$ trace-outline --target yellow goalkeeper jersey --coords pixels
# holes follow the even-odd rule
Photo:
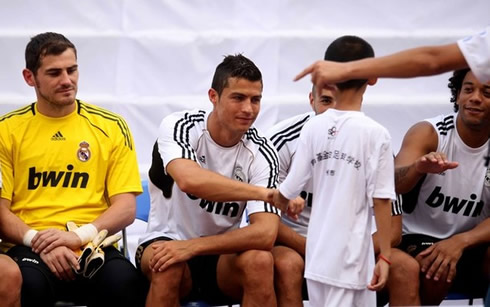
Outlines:
[[[138,193],[142,191],[133,139],[126,123],[120,116],[99,107],[77,100],[77,108],[73,113],[61,118],[46,117],[38,112],[35,103],[19,109],[0,117],[0,158],[3,181],[1,197],[11,201],[11,211],[30,227],[37,230],[52,228],[65,229],[66,221],[73,221],[78,224],[85,224],[93,221],[108,208],[108,198],[117,194],[131,192]]]

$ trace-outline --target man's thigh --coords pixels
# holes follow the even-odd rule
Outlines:
[[[195,300],[204,300],[208,302],[219,302],[230,299],[222,293],[217,284],[217,265],[220,255],[205,255],[192,258],[185,263],[184,272],[178,275],[182,277],[178,282],[182,301]],[[150,268],[150,261],[154,254],[152,245],[162,241],[169,241],[173,239],[165,237],[159,237],[142,244],[138,247],[136,258],[137,267],[146,275],[149,280],[152,280],[152,272]],[[172,279],[174,281],[175,275]],[[158,274],[164,274],[164,272]]]
[[[132,264],[115,248],[111,246],[105,249],[104,266],[90,279],[81,277],[76,275],[76,280],[67,282],[57,279],[38,254],[34,253],[29,247],[19,245],[11,248],[7,254],[16,261],[23,274],[24,281],[29,280],[34,271],[45,277],[34,280],[38,283],[42,281],[53,291],[52,295],[56,298],[74,298],[78,301],[84,300],[86,296],[79,293],[85,292],[84,288],[91,293],[98,289],[104,289],[105,292],[112,290],[123,290],[135,291],[140,282],[138,273]],[[128,288],[122,289],[118,285],[124,285]],[[124,291],[126,295],[128,291]]]
[[[40,256],[32,251],[30,247],[18,245],[11,248],[7,251],[7,255],[11,257],[15,261],[19,267],[23,275],[23,279],[26,279],[30,276],[26,276],[26,271],[33,270],[38,272],[46,278],[42,279],[48,284],[51,289],[56,289],[59,282],[55,275],[51,271],[48,266],[44,263]]]
[[[87,298],[83,297],[79,292],[88,292],[87,283],[83,278],[77,278],[73,281],[63,281],[58,279],[55,275],[43,261],[39,255],[33,252],[30,247],[18,245],[9,249],[7,253],[18,265],[22,274],[23,281],[22,298],[23,301],[29,301],[31,297],[42,301],[37,304],[42,305],[48,304],[57,300],[67,300],[81,302],[85,302]]]
[[[451,291],[467,293],[474,296],[483,297],[485,293],[488,283],[488,276],[485,275],[484,268],[488,260],[487,255],[489,249],[488,245],[482,245],[471,248],[464,251],[457,265],[456,274],[451,290]]]
[[[415,258],[418,254],[440,240],[436,238],[430,236],[417,234],[402,235],[402,240],[397,248],[407,253]]]
[[[105,260],[104,264],[98,272],[90,279],[85,279],[87,288],[90,289],[90,296],[97,299],[91,299],[91,306],[143,306],[146,293],[146,285],[144,282],[144,278],[136,269],[129,260],[124,257],[114,246],[104,248],[105,256]]]
[[[113,288],[117,288],[116,285],[121,284],[130,284],[134,281],[140,281],[139,278],[140,274],[129,260],[122,255],[114,246],[110,246],[104,249],[104,264],[90,280],[90,284],[92,284],[96,287],[106,287],[111,284]]]
[[[457,264],[456,271],[456,275],[450,287],[450,291],[466,293],[479,296],[485,289],[488,281],[483,272],[488,256],[489,245],[486,244],[466,249],[461,256]],[[409,254],[414,257],[421,252],[440,240],[426,235],[404,235],[399,248],[405,251]],[[421,285],[424,287],[433,287],[440,288],[436,285],[440,285],[441,288],[449,288],[449,285],[445,283],[447,271],[439,282],[426,280],[422,274]]]
[[[222,262],[223,257],[225,258],[231,255],[204,255],[200,256],[196,256],[187,262],[192,280],[192,290],[189,299],[195,299],[194,296],[199,299],[203,299],[209,303],[220,305],[227,304],[231,301],[236,301],[238,297],[231,295],[223,290],[218,284],[218,263]],[[232,284],[235,281],[229,280]]]
[[[154,252],[152,245],[162,241],[171,241],[172,239],[165,237],[158,237],[151,240],[144,242],[138,246],[136,251],[135,258],[136,268],[142,272],[150,281],[151,279],[150,260],[153,258]]]

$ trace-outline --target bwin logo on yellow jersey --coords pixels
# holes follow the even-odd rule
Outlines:
[[[28,186],[28,190],[36,190],[39,186],[46,187],[57,187],[61,184],[62,187],[67,188],[86,188],[89,180],[89,174],[85,172],[72,172],[74,166],[70,164],[66,166],[68,171],[62,171],[58,172],[54,171],[49,171],[37,172],[35,167],[29,167]]]

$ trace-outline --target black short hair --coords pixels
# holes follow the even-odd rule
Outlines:
[[[212,87],[220,96],[224,88],[228,87],[228,79],[233,77],[238,78],[242,78],[253,82],[258,81],[262,81],[262,75],[259,69],[252,61],[241,54],[234,55],[225,56],[224,60],[216,67],[215,73],[212,82]]]
[[[455,112],[458,112],[459,108],[458,104],[457,103],[458,96],[462,88],[463,81],[466,75],[470,70],[471,69],[467,68],[463,69],[454,71],[452,77],[449,78],[449,81],[448,86],[450,89],[451,93],[451,97],[450,102],[453,103],[453,107]]]
[[[338,38],[330,44],[325,52],[324,59],[325,60],[337,62],[346,62],[358,60],[370,57],[374,57],[374,51],[371,45],[366,41],[358,36],[346,35]],[[355,80],[350,80],[337,84],[337,87],[341,90],[353,88],[361,88],[367,81],[367,79],[353,79]]]
[[[32,37],[26,47],[25,54],[26,68],[28,69],[36,75],[38,69],[41,65],[41,59],[47,55],[58,55],[64,52],[66,49],[71,48],[74,50],[75,56],[77,56],[76,48],[75,48],[74,44],[61,34],[52,32],[45,32]]]

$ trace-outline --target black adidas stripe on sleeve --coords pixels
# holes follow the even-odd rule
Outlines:
[[[397,216],[402,214],[402,209],[403,199],[401,194],[397,194],[395,200],[391,202],[392,204],[392,216]]]
[[[196,122],[204,121],[205,112],[200,110],[197,114],[185,113],[184,117],[177,121],[174,127],[174,140],[182,149],[182,157],[193,160],[197,162],[197,158],[193,149],[190,144],[189,132],[194,126]]]
[[[450,130],[455,128],[453,115],[450,115],[446,117],[441,121],[437,122],[436,125],[437,129],[441,135],[447,135],[447,132]]]
[[[259,137],[258,132],[255,128],[250,128],[246,133],[246,137],[254,143],[259,145],[259,152],[263,155],[267,162],[270,170],[269,173],[269,177],[267,187],[270,188],[276,188],[276,184],[278,179],[278,170],[279,164],[277,155],[273,148],[270,145],[270,144],[265,137]],[[264,202],[265,211],[274,213],[279,214],[279,209],[266,202]]]
[[[299,121],[279,131],[270,138],[277,150],[278,151],[288,142],[293,140],[299,137],[302,129],[304,125],[309,119],[311,115],[307,115]]]

